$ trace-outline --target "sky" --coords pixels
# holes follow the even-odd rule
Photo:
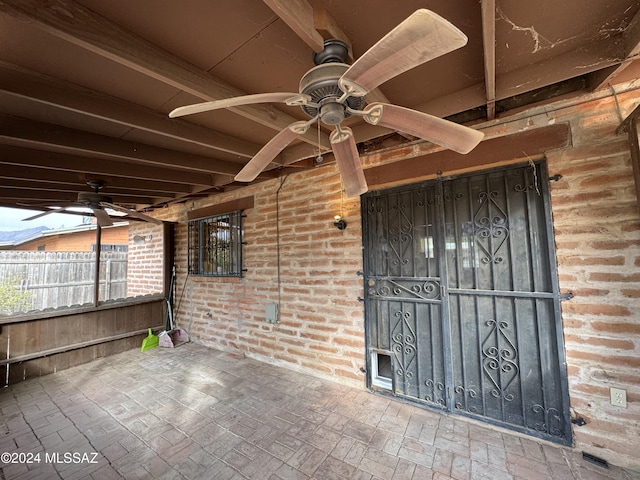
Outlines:
[[[34,211],[23,209],[15,209],[0,207],[0,231],[15,231],[42,226],[46,226],[49,228],[71,227],[81,225],[83,217],[75,215],[61,214],[53,213],[31,221],[21,221],[25,218],[41,213],[41,211]]]

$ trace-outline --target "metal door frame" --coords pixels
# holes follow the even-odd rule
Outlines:
[[[547,160],[543,159],[534,163],[539,169],[541,179],[536,177],[537,187],[542,198],[542,205],[546,234],[546,245],[542,246],[548,254],[549,262],[543,266],[550,269],[553,308],[557,357],[557,366],[560,370],[559,395],[563,410],[560,414],[563,420],[562,437],[550,435],[545,432],[537,432],[532,429],[498,421],[483,415],[475,415],[455,408],[453,392],[446,392],[446,404],[440,408],[432,404],[411,397],[395,395],[395,381],[391,390],[376,389],[372,382],[372,364],[371,353],[376,350],[370,345],[372,322],[369,318],[371,307],[369,295],[364,294],[365,313],[366,377],[366,387],[372,391],[404,400],[428,408],[478,419],[484,422],[524,433],[528,435],[566,445],[572,445],[572,432],[570,418],[570,408],[564,337],[560,301],[564,298],[560,295],[551,209],[551,202],[548,181]],[[365,291],[369,269],[369,262],[367,253],[369,234],[368,225],[367,198],[384,195],[396,192],[405,192],[419,188],[428,189],[436,189],[436,196],[444,195],[444,185],[449,181],[465,177],[490,174],[520,167],[532,167],[532,161],[528,164],[518,164],[433,179],[425,182],[369,192],[362,198],[361,207]],[[441,305],[444,365],[446,385],[449,390],[453,385],[453,371],[454,367],[451,332],[452,332],[448,278],[448,268],[444,242],[439,242],[436,251],[442,287],[440,295]],[[438,202],[437,222],[440,234],[444,239],[444,202]]]

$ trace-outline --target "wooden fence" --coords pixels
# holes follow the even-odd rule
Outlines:
[[[24,251],[0,251],[0,283],[7,280],[14,282],[19,291],[28,292],[25,303],[14,307],[8,314],[93,303],[94,293],[95,252],[46,252]],[[100,259],[100,301],[127,297],[127,252],[102,252]]]
[[[103,304],[97,308],[90,307],[52,312],[51,317],[24,321],[20,318],[0,320],[0,387],[19,382],[30,378],[52,373],[102,357],[135,348],[139,351],[142,340],[147,334],[147,329],[152,328],[157,332],[161,329],[165,318],[165,302],[162,295],[150,296]]]

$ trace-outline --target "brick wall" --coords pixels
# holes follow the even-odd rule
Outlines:
[[[620,113],[613,98],[609,97],[559,112],[558,121],[571,121],[574,148],[548,155],[550,172],[564,175],[560,181],[552,184],[552,200],[561,290],[575,294],[573,300],[562,303],[571,403],[574,413],[585,418],[588,424],[574,429],[577,445],[618,462],[614,452],[640,467],[637,450],[640,445],[640,294],[640,224],[627,135],[614,133],[621,122],[619,114],[626,117],[640,101],[637,91],[619,97]],[[611,386],[627,390],[628,408],[612,406],[609,399]]]
[[[567,101],[534,109],[510,122],[497,121],[483,129],[488,136],[506,134],[566,121],[571,126],[572,146],[546,153],[550,175],[561,174],[562,178],[551,183],[552,210],[560,288],[563,293],[572,293],[575,297],[561,304],[572,416],[584,418],[586,425],[573,427],[576,447],[618,464],[640,469],[640,460],[637,453],[640,435],[640,275],[640,217],[633,176],[629,141],[626,134],[616,134],[616,129],[640,102],[640,92],[636,90],[618,95],[617,101],[612,95],[600,99],[596,94],[571,107]],[[627,390],[628,408],[612,406],[610,400],[610,387]]]
[[[161,226],[145,222],[131,222],[129,226],[128,245],[127,296],[131,297],[143,295],[163,293],[163,230]]]
[[[360,370],[364,366],[363,307],[358,298],[361,294],[361,279],[356,273],[362,269],[361,236],[358,199],[343,200],[340,181],[333,167],[325,167],[243,189],[241,193],[232,193],[216,197],[216,201],[223,202],[238,196],[255,195],[255,207],[245,211],[244,228],[244,267],[247,271],[242,280],[190,277],[185,287],[187,238],[186,227],[186,207],[178,213],[176,260],[178,267],[178,319],[193,338],[216,347],[238,351],[263,360],[299,368],[362,385],[364,378]],[[280,303],[280,322],[274,325],[265,322],[265,308],[268,303]],[[336,214],[341,214],[349,224],[346,230],[341,231],[332,226]],[[192,206],[198,208],[207,202],[199,202]],[[278,269],[278,249],[281,262]]]
[[[194,340],[210,345],[363,387],[364,383],[364,310],[357,297],[362,295],[362,280],[356,273],[362,269],[361,233],[359,201],[342,198],[340,181],[333,164],[182,205],[175,205],[162,212],[170,220],[178,221],[176,245],[178,309],[177,319]],[[560,182],[552,182],[551,189],[561,290],[576,296],[562,304],[572,412],[586,419],[587,425],[574,428],[577,447],[615,463],[639,467],[636,450],[640,436],[640,286],[640,225],[626,136],[614,133],[621,120],[613,97],[590,96],[577,105],[563,101],[482,125],[488,137],[505,135],[558,122],[569,122],[574,146],[547,154],[550,174],[562,174]],[[244,279],[186,278],[186,211],[248,195],[255,196],[255,207],[245,211],[245,273]],[[406,148],[362,158],[367,166],[412,154],[417,149]],[[609,405],[609,387],[626,388],[629,403],[626,409]],[[627,116],[639,101],[638,91],[619,95],[620,114]],[[279,302],[282,316],[278,325],[265,323],[265,305]],[[342,213],[349,226],[341,232],[332,225],[334,215]]]

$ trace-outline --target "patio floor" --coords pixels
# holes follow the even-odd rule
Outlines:
[[[582,453],[445,414],[439,414],[356,389],[248,359],[242,359],[192,343],[171,350],[158,348],[143,353],[130,351],[47,376],[20,383],[0,391],[0,452],[5,452],[0,463],[0,479],[194,479],[325,480],[336,479],[359,480],[389,479],[393,480],[480,479],[566,480],[639,479],[640,475],[612,466],[607,469],[582,460]]]

